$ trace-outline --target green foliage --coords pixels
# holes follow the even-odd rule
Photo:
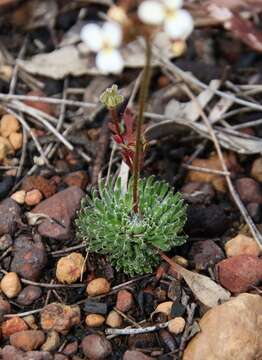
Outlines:
[[[114,184],[111,182],[105,186],[104,181],[100,182],[98,191],[92,191],[91,197],[87,197],[82,204],[82,208],[79,212],[78,217],[76,221],[78,236],[86,241],[88,249],[93,252],[98,252],[102,254],[107,255],[112,265],[130,275],[140,274],[151,272],[153,267],[159,263],[159,256],[156,251],[156,247],[166,252],[174,246],[182,245],[186,241],[186,237],[182,232],[186,219],[186,207],[180,193],[173,194],[172,188],[166,183],[162,181],[156,181],[152,176],[147,179],[141,179],[139,182],[139,200],[140,214],[135,214],[132,210],[132,180],[129,183],[127,192],[123,195],[121,191],[120,179]]]

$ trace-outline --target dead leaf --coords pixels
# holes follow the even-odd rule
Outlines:
[[[230,293],[218,284],[212,280],[208,277],[188,270],[177,264],[161,252],[159,252],[160,256],[177,272],[181,275],[196,297],[201,303],[210,308],[220,304],[222,302],[228,301],[230,298]]]
[[[55,50],[53,52],[40,54],[34,56],[29,60],[19,60],[19,66],[30,74],[48,77],[58,80],[70,75],[75,76],[92,75],[96,75],[100,74],[95,65],[95,59],[94,54],[86,53],[86,49],[81,43],[78,47],[75,45],[68,45]],[[128,44],[122,51],[121,50],[125,63],[125,67],[135,68],[144,66],[145,59],[143,41],[142,43],[140,38]],[[159,33],[156,37],[155,44],[162,55],[171,59],[172,55],[169,41],[167,37],[164,33]],[[155,59],[152,64],[154,66],[160,63]]]
[[[76,46],[70,45],[53,51],[53,52],[35,55],[29,60],[18,60],[20,66],[26,71],[31,74],[43,76],[58,80],[63,78],[69,75],[76,76],[80,76],[88,74],[97,74],[96,68],[90,64],[90,58],[86,59],[82,58]]]

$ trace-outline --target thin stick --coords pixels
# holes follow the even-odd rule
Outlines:
[[[77,101],[65,99],[57,99],[49,97],[33,96],[22,95],[8,94],[0,93],[0,100],[6,101],[17,100],[25,101],[38,102],[40,101],[44,103],[56,104],[59,105],[64,104],[68,106],[72,106],[86,108],[95,108],[99,105],[95,103]]]
[[[209,173],[219,175],[230,175],[230,172],[227,172],[219,170],[211,169],[202,167],[194,166],[187,164],[182,164],[183,167],[188,169],[191,170],[207,173]]]
[[[144,70],[143,77],[140,89],[139,100],[139,110],[137,123],[136,134],[136,144],[134,160],[133,169],[133,211],[138,214],[139,210],[139,202],[138,183],[140,175],[141,167],[140,161],[142,146],[141,138],[142,130],[144,119],[144,112],[148,95],[150,78],[151,47],[151,43],[150,43],[149,39],[146,39],[146,62]]]
[[[131,328],[117,329],[109,328],[105,330],[105,333],[109,335],[130,335],[146,333],[154,332],[167,327],[169,322],[168,320],[167,322],[143,328]]]

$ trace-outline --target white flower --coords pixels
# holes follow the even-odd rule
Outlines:
[[[181,9],[183,4],[183,0],[146,0],[139,5],[138,12],[138,16],[140,20],[146,24],[151,25],[163,25],[164,30],[171,39],[176,40],[185,40],[191,33],[193,29],[194,25],[192,17],[188,11]]]
[[[81,31],[80,36],[83,42],[85,42],[89,49],[93,52],[97,53],[96,60],[96,65],[99,70],[104,74],[111,73],[119,73],[123,70],[124,64],[123,60],[118,48],[121,44],[122,40],[122,29],[120,25],[114,22],[107,22],[101,27],[96,24],[89,24],[84,26]]]

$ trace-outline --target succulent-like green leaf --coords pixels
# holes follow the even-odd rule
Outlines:
[[[77,231],[78,237],[85,240],[89,251],[98,252],[102,254],[107,255],[112,264],[117,270],[121,270],[130,275],[141,274],[152,271],[153,267],[157,265],[160,260],[155,248],[167,251],[176,246],[181,245],[186,241],[186,237],[183,231],[183,227],[186,221],[186,207],[180,193],[174,193],[171,187],[165,181],[156,181],[153,176],[139,181],[140,213],[136,215],[132,209],[132,180],[129,181],[127,192],[122,194],[120,181],[116,181],[115,184],[110,180],[107,186],[103,180],[99,184],[98,191],[92,191],[91,196],[86,198],[82,203],[81,209],[76,220]]]

